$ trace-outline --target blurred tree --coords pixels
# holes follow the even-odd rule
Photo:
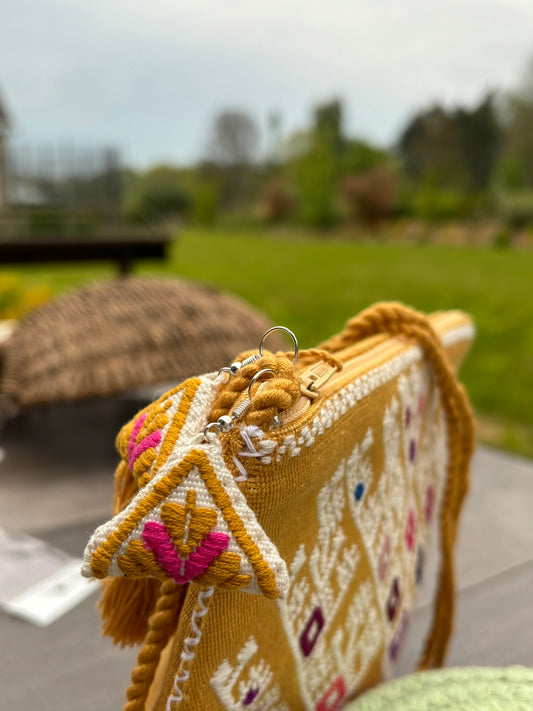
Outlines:
[[[207,146],[207,162],[212,164],[217,169],[211,173],[216,175],[219,196],[221,203],[227,207],[235,207],[250,198],[250,190],[253,184],[253,165],[258,156],[259,140],[260,136],[258,127],[252,118],[245,112],[238,110],[224,110],[215,117],[211,128]]]
[[[389,165],[392,163],[392,157],[390,153],[383,149],[376,147],[365,141],[360,139],[351,139],[346,142],[341,162],[341,172],[344,174],[357,174],[371,170],[380,166]]]
[[[343,107],[340,99],[335,99],[317,106],[314,111],[314,116],[313,129],[316,136],[320,139],[328,143],[332,151],[338,155],[343,151],[345,144],[345,140],[343,132]]]
[[[389,152],[375,147],[360,139],[347,140],[343,124],[344,112],[341,100],[335,99],[318,105],[313,112],[313,122],[310,130],[297,132],[291,136],[286,146],[288,173],[295,184],[300,217],[311,226],[324,227],[334,222],[338,212],[339,186],[352,214],[366,221],[373,221],[376,215],[383,216],[390,208],[389,201],[396,191],[392,157]],[[361,173],[369,173],[363,181],[351,180]],[[385,171],[370,172],[383,166]],[[341,176],[344,180],[339,184]]]
[[[345,143],[343,132],[343,110],[341,102],[337,99],[318,105],[313,112],[313,123],[310,131],[296,133],[289,139],[287,152],[289,172],[296,186],[300,215],[303,221],[315,227],[324,227],[335,221],[335,208],[336,186],[339,173],[341,156]]]
[[[461,190],[475,192],[486,190],[490,184],[499,155],[502,141],[502,129],[496,108],[493,94],[489,92],[476,107],[471,109],[460,107],[449,111],[439,105],[418,113],[409,122],[400,135],[398,146],[399,156],[409,177],[433,188]]]
[[[259,141],[259,131],[253,119],[247,113],[237,110],[224,110],[216,116],[212,126],[210,138],[208,144],[208,155],[211,160],[220,165],[250,165],[257,156],[257,152]]]
[[[390,214],[395,202],[397,191],[397,181],[394,172],[389,168],[383,165],[371,168],[356,175],[346,175],[341,182],[341,189],[352,218],[370,227],[374,226]]]
[[[446,187],[451,185],[466,187],[467,178],[462,153],[460,130],[451,116],[439,104],[414,116],[400,135],[398,150],[400,158],[408,175],[416,181],[430,184],[436,187]]]
[[[499,182],[511,189],[529,188],[533,186],[533,58],[527,68],[520,87],[507,97],[504,108],[506,125],[505,140],[498,172]]]
[[[157,221],[170,217],[183,216],[188,210],[190,206],[190,196],[182,186],[182,177],[180,169],[167,165],[160,165],[152,168],[141,175],[134,176],[130,174],[127,184],[129,189],[126,196],[125,207],[126,216],[135,221]]]
[[[284,177],[280,174],[271,178],[263,187],[261,195],[261,211],[262,215],[267,222],[279,222],[290,218],[294,212],[295,202],[290,185]]]
[[[469,176],[469,188],[474,191],[483,191],[488,188],[492,180],[495,167],[501,151],[503,140],[503,130],[496,106],[495,94],[489,92],[476,108],[469,110],[459,108],[454,115],[454,119],[461,133],[464,163]]]
[[[338,162],[333,148],[332,137],[324,133],[311,131],[306,135],[299,134],[293,145],[299,143],[303,150],[293,153],[292,157],[288,164],[288,172],[295,185],[300,216],[304,222],[314,227],[325,227],[332,223],[335,217],[335,207],[334,203]]]
[[[8,177],[7,154],[7,136],[9,132],[11,121],[8,113],[3,103],[1,93],[0,96],[0,211],[8,207]]]
[[[191,186],[192,203],[191,216],[194,221],[200,224],[207,225],[212,225],[216,219],[219,201],[219,196],[220,182],[216,166],[208,163],[203,163],[195,170]]]
[[[290,134],[284,143],[283,150],[283,154],[285,162],[288,163],[298,158],[308,151],[312,147],[313,137],[312,132],[308,130],[297,130]]]
[[[266,161],[268,166],[274,167],[280,164],[283,160],[283,139],[282,116],[280,112],[276,111],[269,112],[267,120],[267,138]]]

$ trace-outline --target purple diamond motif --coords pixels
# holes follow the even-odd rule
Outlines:
[[[255,687],[257,688],[251,688],[248,690],[246,695],[242,703],[246,706],[250,705],[255,699],[259,693],[259,688]]]
[[[399,606],[401,598],[400,583],[399,578],[395,577],[391,586],[386,606],[387,614],[389,621],[392,622],[396,616]]]
[[[419,545],[417,553],[417,557],[415,569],[415,581],[417,585],[421,585],[423,581],[424,568],[425,558],[425,552],[423,547]]]
[[[299,639],[302,652],[305,657],[310,655],[324,626],[324,618],[320,607],[316,606],[314,609],[301,634]]]
[[[409,625],[410,615],[408,610],[404,610],[402,617],[395,634],[389,646],[389,655],[391,660],[394,661],[397,659]]]

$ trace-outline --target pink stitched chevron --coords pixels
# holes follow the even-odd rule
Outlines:
[[[152,551],[162,568],[179,584],[183,584],[203,574],[209,566],[229,545],[229,536],[221,532],[210,532],[190,555],[186,559],[182,559],[176,550],[173,542],[164,524],[149,520],[144,527],[142,535],[147,549]]]
[[[147,415],[147,413],[143,413],[136,421],[130,436],[128,446],[128,461],[130,469],[132,469],[135,462],[143,452],[152,447],[156,447],[161,441],[162,437],[161,432],[157,430],[153,432],[136,444],[136,439],[143,425]]]

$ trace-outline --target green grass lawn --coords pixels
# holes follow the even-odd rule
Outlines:
[[[286,234],[282,236],[258,230],[237,233],[186,229],[173,247],[171,258],[165,266],[139,265],[140,274],[170,274],[207,282],[239,295],[268,314],[272,320],[296,331],[302,347],[311,346],[341,329],[344,321],[377,300],[399,300],[425,311],[460,307],[474,317],[478,332],[474,347],[462,371],[462,376],[481,420],[480,432],[483,439],[515,451],[533,455],[533,252],[344,242]],[[28,283],[49,283],[56,290],[114,273],[110,267],[27,267],[18,271]]]

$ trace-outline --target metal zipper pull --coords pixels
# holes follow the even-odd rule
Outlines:
[[[301,394],[314,400],[318,397],[319,391],[337,371],[337,368],[323,361],[318,361],[305,370],[300,376],[301,384]]]
[[[278,416],[278,426],[282,426],[296,419],[305,413],[311,405],[311,401],[316,399],[319,395],[320,390],[339,369],[323,361],[318,361],[304,370],[300,377],[300,388],[301,396],[296,404],[288,410]]]

